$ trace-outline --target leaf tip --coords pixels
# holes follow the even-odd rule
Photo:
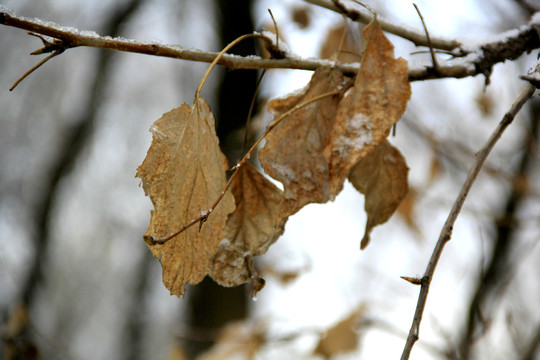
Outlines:
[[[367,231],[364,236],[361,242],[360,247],[361,250],[365,250],[368,245],[369,245],[370,241],[370,235],[369,231]]]
[[[251,279],[252,287],[252,293],[251,297],[253,301],[257,301],[258,297],[258,292],[260,292],[264,287],[266,283],[266,281],[262,278],[258,277],[254,277]]]

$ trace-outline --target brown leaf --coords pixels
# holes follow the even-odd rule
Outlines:
[[[187,360],[189,359],[186,353],[186,352],[180,343],[176,342],[172,344],[167,357],[167,360]]]
[[[174,233],[191,221],[201,216],[201,213],[207,211],[223,190],[225,183],[226,160],[219,148],[218,139],[215,133],[214,118],[205,100],[200,98],[191,108],[186,104],[165,114],[151,126],[153,140],[145,160],[139,167],[136,176],[141,178],[145,192],[150,198],[154,206],[145,239],[154,256],[160,259],[163,271],[163,282],[173,295],[183,296],[186,283],[198,284],[211,269],[211,263],[217,251],[217,245],[224,236],[224,227],[228,216],[234,209],[234,201],[231,193],[226,193],[219,204],[201,228],[193,226],[164,244],[152,245],[151,238],[161,238]]]
[[[416,207],[418,200],[418,195],[417,191],[412,188],[410,188],[407,194],[404,198],[400,204],[397,209],[397,213],[400,214],[403,219],[409,228],[410,229],[420,236],[421,235],[421,231],[416,222]]]
[[[357,332],[357,325],[358,319],[362,316],[365,311],[365,306],[361,306],[354,311],[345,319],[337,323],[333,327],[326,331],[322,338],[320,340],[314,352],[315,354],[323,356],[325,358],[330,358],[335,355],[341,353],[349,352],[357,349],[359,342],[359,335]]]
[[[227,286],[235,286],[252,281],[256,287],[261,280],[257,278],[251,263],[253,257],[263,255],[283,232],[287,217],[283,210],[285,200],[282,191],[268,180],[249,163],[245,163],[240,169],[232,185],[232,191],[236,205],[236,210],[230,214],[226,226],[226,237],[219,245],[211,274],[212,278],[222,285]]]
[[[267,325],[263,322],[233,322],[226,325],[220,333],[218,338],[210,349],[197,358],[200,360],[225,360],[233,358],[238,358],[251,360],[256,358],[257,352],[266,344],[267,332]]]
[[[363,32],[367,42],[362,61],[354,86],[340,103],[330,143],[323,152],[329,164],[330,174],[330,193],[337,194],[340,190],[344,180],[352,166],[378,146],[388,135],[392,127],[399,119],[405,110],[411,92],[407,72],[407,61],[401,58],[394,60],[393,46],[384,35],[377,21],[373,20]]]
[[[361,37],[360,28],[356,27],[347,27],[343,24],[339,24],[329,30],[328,34],[320,50],[320,57],[327,59],[335,59],[337,53],[337,60],[342,63],[348,63],[359,62],[361,58],[362,41]],[[343,35],[345,37],[342,42]]]
[[[351,170],[349,176],[349,180],[357,190],[365,195],[365,208],[368,216],[366,226],[365,233],[361,243],[361,249],[365,249],[370,240],[370,232],[374,227],[387,221],[392,215],[408,192],[408,185],[407,178],[408,168],[404,158],[400,152],[386,141],[384,141],[370,154],[358,162]]]
[[[301,29],[305,29],[306,28],[310,25],[311,21],[312,14],[311,12],[311,8],[307,6],[298,6],[292,9],[292,21],[298,25]]]
[[[261,150],[259,156],[261,163],[267,174],[283,183],[285,196],[292,205],[291,213],[295,212],[308,203],[324,203],[331,198],[329,183],[329,171],[327,162],[322,153],[328,141],[335,117],[340,96],[335,96],[320,100],[296,111],[281,121],[266,137],[266,144]],[[302,92],[293,94],[285,98],[273,100],[268,107],[276,118],[290,109],[319,95],[345,87],[346,79],[337,69],[320,68],[314,74],[310,82]]]

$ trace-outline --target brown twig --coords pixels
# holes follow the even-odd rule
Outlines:
[[[271,10],[272,9],[267,9],[270,15],[273,22],[275,31],[276,39],[276,48],[279,49],[279,30],[277,25],[277,21],[276,21],[274,16]]]
[[[434,70],[438,73],[439,71],[439,65],[435,55],[434,49],[431,40],[428,30],[423,17],[418,7],[414,2],[413,5],[417,12],[419,16],[423,26],[425,33],[432,60]]]
[[[48,56],[40,61],[40,62],[30,69],[17,80],[9,89],[9,91],[15,90],[13,89],[28,76],[44,64],[49,60],[56,56],[61,54],[66,49],[58,49]]]
[[[437,265],[445,245],[451,238],[454,224],[462,208],[468,194],[489,154],[506,129],[512,122],[516,115],[522,107],[534,93],[536,89],[529,83],[527,83],[486,143],[483,147],[476,155],[475,162],[470,170],[458,196],[442,229],[438,240],[436,244],[424,275],[421,279],[421,288],[415,312],[412,323],[402,355],[401,360],[408,360],[415,342],[419,339],[419,329],[429,290],[430,285]]]
[[[351,19],[351,20],[367,24],[373,19],[373,14],[370,14],[347,8],[340,0],[303,0],[307,2],[344,15]],[[378,16],[377,18],[383,30],[410,41],[419,46],[428,46],[425,35],[423,32],[397,25],[385,19]],[[432,44],[434,48],[445,50],[451,50],[459,48],[462,44],[458,41],[453,39],[437,38],[433,38]]]
[[[241,152],[240,154],[244,154],[246,146],[247,146],[249,131],[253,112],[257,99],[260,89],[262,81],[265,75],[267,70],[263,68],[263,70],[257,81],[256,88],[251,101],[247,117],[245,128],[244,135]]]
[[[438,75],[425,66],[419,65],[409,68],[409,80],[414,81],[452,77],[461,78],[489,73],[494,64],[514,59],[525,53],[540,47],[540,38],[534,27],[539,25],[534,20],[527,25],[522,27],[518,31],[512,30],[493,37],[490,42],[482,43],[472,49],[464,50],[459,48],[459,44],[452,40],[445,46],[438,44],[435,38],[431,38],[432,46],[438,48],[454,50],[453,54],[461,56],[459,61],[440,64]],[[109,49],[165,57],[209,63],[215,60],[217,53],[184,49],[177,45],[166,45],[154,43],[143,43],[128,39],[110,38],[78,31],[72,31],[57,25],[15,16],[5,12],[0,12],[0,25],[4,25],[16,27],[61,40],[70,47],[78,47],[83,46]],[[312,70],[326,66],[334,66],[345,74],[355,75],[359,68],[359,64],[336,64],[324,59],[305,59],[293,56],[288,56],[282,59],[265,59],[255,56],[246,57],[229,55],[223,55],[217,63],[231,69],[270,69],[274,68]],[[427,45],[425,34],[420,33],[416,35],[419,45]],[[378,19],[385,30],[392,33],[391,29],[385,27],[383,19]],[[406,34],[397,34],[407,39]],[[313,3],[320,2],[329,2],[309,0]]]

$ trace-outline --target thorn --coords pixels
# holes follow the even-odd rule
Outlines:
[[[426,35],[426,39],[428,44],[432,60],[433,67],[434,71],[438,74],[440,74],[440,68],[436,57],[435,52],[431,43],[431,39],[426,25],[423,17],[418,7],[414,2],[413,5],[421,21]]]
[[[203,223],[207,221],[208,217],[208,214],[206,214],[206,216],[202,218],[199,222],[199,229],[198,231],[200,232],[202,228]]]
[[[414,277],[401,276],[399,277],[407,281],[412,284],[417,285],[421,285],[422,283],[422,278]]]
[[[520,79],[527,81],[538,89],[540,88],[540,74],[539,74],[536,72],[533,73],[529,75],[522,75],[521,74]]]

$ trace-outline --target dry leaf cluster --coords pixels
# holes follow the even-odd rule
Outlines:
[[[291,95],[271,101],[267,109],[275,116],[265,133],[266,144],[260,151],[259,159],[265,172],[283,184],[283,192],[246,161],[251,152],[236,166],[227,186],[226,171],[228,167],[221,151],[214,128],[214,119],[206,102],[197,96],[192,107],[186,104],[163,115],[152,127],[153,141],[144,162],[139,166],[137,176],[141,178],[144,189],[154,206],[145,240],[155,257],[159,258],[163,269],[163,282],[172,294],[183,296],[186,283],[198,284],[207,274],[223,286],[234,286],[251,281],[256,292],[265,284],[253,268],[253,258],[266,252],[282,233],[288,217],[310,203],[324,203],[335,198],[347,177],[358,190],[366,196],[367,225],[361,248],[367,247],[372,228],[387,221],[407,193],[407,167],[403,156],[385,140],[404,111],[411,93],[407,77],[407,63],[403,58],[395,59],[392,46],[375,19],[364,30],[365,46],[359,71],[354,82],[335,68],[317,69],[307,87]]]

